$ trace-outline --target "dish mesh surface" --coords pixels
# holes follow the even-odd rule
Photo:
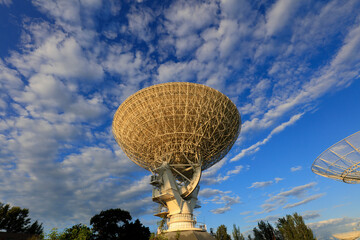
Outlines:
[[[188,164],[201,162],[203,171],[219,161],[227,154],[239,135],[241,123],[241,118],[236,106],[227,96],[216,90],[203,85],[184,82],[175,82],[156,85],[141,90],[132,95],[122,103],[115,113],[113,121],[113,133],[117,142],[131,160],[145,169],[152,170],[158,167],[165,161],[171,164]]]

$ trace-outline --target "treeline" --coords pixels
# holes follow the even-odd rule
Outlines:
[[[263,221],[259,221],[257,227],[253,228],[252,233],[245,238],[244,235],[240,232],[240,228],[235,225],[233,226],[232,237],[227,233],[227,229],[225,225],[220,225],[217,229],[215,233],[212,230],[211,233],[215,238],[217,240],[276,240],[316,240],[316,239],[311,229],[305,224],[303,219],[301,215],[295,213],[292,215],[285,215],[287,217],[279,218],[275,224],[276,227],[274,227],[268,222]]]
[[[59,232],[54,229],[47,235],[42,238],[48,240],[102,240],[106,239],[108,240],[129,239],[148,240],[150,237],[150,232],[149,228],[144,226],[139,219],[131,222],[132,218],[129,212],[118,208],[116,209],[110,209],[105,211],[101,211],[100,213],[93,216],[90,220],[91,229],[85,225],[81,224],[74,225],[73,227],[65,229],[63,232]]]
[[[32,223],[30,218],[28,216],[30,210],[17,207],[12,207],[8,204],[5,205],[0,202],[0,231],[10,233],[25,233],[33,235],[32,240],[38,240],[42,239],[47,240],[105,240],[103,239],[111,240],[126,239],[149,240],[150,236],[150,231],[148,227],[145,227],[137,218],[134,222],[129,212],[121,209],[109,209],[93,216],[90,220],[91,228],[82,224],[77,224],[60,232],[54,229],[48,234],[44,234],[43,230],[43,226],[36,221]]]
[[[43,233],[43,229],[42,224],[37,221],[31,223],[31,220],[29,216],[29,210],[25,208],[16,207],[16,206],[12,207],[8,204],[4,204],[0,202],[0,231],[12,233],[25,233],[29,234],[40,235]]]
[[[31,223],[29,216],[29,210],[18,207],[12,207],[8,204],[4,204],[0,203],[0,231],[4,232],[13,233],[34,234],[32,239],[37,240],[41,239],[46,240],[101,240],[105,239],[109,240],[128,239],[146,240],[165,239],[167,238],[160,235],[150,234],[149,228],[144,226],[137,218],[134,222],[129,212],[121,209],[109,209],[93,216],[90,220],[90,224],[91,228],[83,224],[77,224],[60,232],[54,229],[48,234],[44,234],[42,224],[37,221]],[[316,239],[311,229],[305,224],[301,215],[295,213],[278,219],[274,228],[269,222],[259,221],[257,227],[253,228],[252,233],[246,237],[240,232],[240,228],[235,225],[233,226],[232,237],[227,233],[227,229],[225,225],[220,225],[214,233],[211,228],[210,232],[216,240],[303,240],[314,240]]]

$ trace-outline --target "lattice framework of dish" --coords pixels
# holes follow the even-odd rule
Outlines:
[[[181,166],[191,165],[201,162],[201,169],[205,170],[223,158],[233,145],[240,131],[241,121],[240,115],[235,104],[226,96],[220,92],[212,88],[199,84],[184,82],[175,82],[155,85],[141,90],[132,95],[123,102],[115,113],[113,123],[113,133],[117,142],[130,159],[140,166],[151,171],[157,168],[165,161],[171,164]]]
[[[312,166],[312,171],[317,174],[326,177],[341,181],[348,183],[360,183],[360,131],[353,134],[335,144],[322,153],[318,158],[316,158]]]

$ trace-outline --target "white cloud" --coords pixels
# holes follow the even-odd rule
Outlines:
[[[245,170],[249,170],[249,166],[246,166],[244,170],[244,166],[240,165],[236,166],[231,170],[228,170],[225,175],[221,174],[217,174],[217,173],[223,166],[227,161],[226,157],[224,159],[202,173],[201,183],[204,184],[209,185],[218,184],[227,180],[231,177],[238,174],[242,171]]]
[[[285,179],[281,178],[275,178],[274,181],[275,179],[275,183],[277,183]]]
[[[263,188],[273,184],[273,181],[267,181],[265,182],[257,182],[251,183],[253,184],[249,187],[247,188]]]
[[[7,5],[5,6],[10,6],[12,4],[12,0],[0,0],[0,4]]]
[[[29,209],[34,216],[47,224],[59,227],[86,220],[99,210],[119,206],[139,215],[148,214],[152,205],[147,175],[131,162],[115,144],[110,131],[111,114],[124,99],[141,88],[156,83],[174,81],[191,81],[206,84],[224,92],[237,104],[244,119],[242,141],[250,147],[244,149],[230,161],[236,161],[247,155],[255,153],[274,136],[301,118],[300,112],[307,112],[321,96],[348,86],[359,76],[359,62],[360,30],[356,13],[358,9],[357,1],[332,1],[324,3],[309,4],[288,0],[278,0],[273,5],[231,0],[211,1],[176,1],[157,9],[150,4],[127,2],[128,6],[116,1],[105,2],[100,0],[82,1],[73,0],[60,1],[35,0],[31,2],[47,17],[35,19],[28,17],[22,18],[18,27],[22,35],[17,49],[9,49],[8,58],[0,60],[0,144],[0,192],[4,200]],[[278,207],[304,203],[309,197],[306,193],[315,185],[311,183],[272,195],[263,205],[264,210],[269,212]],[[203,173],[202,184],[220,183],[244,171],[244,166],[238,165],[227,171],[221,169],[227,161],[224,160]],[[222,213],[230,210],[230,205],[241,202],[239,197],[227,191],[206,188],[201,193],[203,197],[208,196],[213,204],[223,204],[213,213]],[[251,134],[263,134],[273,129],[265,139],[258,141],[247,137]],[[0,4],[8,6],[16,3],[9,0],[0,0]],[[292,197],[301,199],[296,203],[288,203]],[[275,178],[272,182],[280,182],[282,178]],[[289,29],[285,37],[279,35]],[[326,51],[327,55],[324,60],[322,51]],[[258,10],[260,4],[265,13]]]
[[[211,178],[203,178],[201,179],[201,183],[208,185],[220,184],[220,183],[225,181],[229,179],[229,175],[223,176],[220,174],[215,177]]]
[[[122,209],[126,209],[127,211],[131,212],[131,215],[137,217],[142,216],[146,214],[151,214],[151,215],[155,213],[154,208],[154,206],[156,210],[156,202],[155,204],[152,200],[152,197],[148,196],[150,197],[141,198],[134,201],[135,200],[128,201],[120,204],[120,206]]]
[[[244,211],[246,212],[241,212],[240,215],[248,215],[252,213],[251,211]]]
[[[145,176],[140,180],[136,182],[134,182],[128,187],[122,191],[114,196],[120,199],[126,199],[131,200],[132,197],[147,193],[150,193],[152,188],[150,184],[150,175],[146,176]]]
[[[71,37],[66,37],[66,34],[62,32],[56,32],[51,35],[47,36],[43,43],[33,51],[26,55],[13,54],[9,61],[21,70],[22,74],[29,76],[33,72],[41,73],[45,75],[51,74],[59,77],[70,78],[73,80],[102,81],[103,75],[103,70],[97,61],[95,57],[94,58],[87,56],[88,52],[85,52],[75,38]]]
[[[297,20],[297,24],[293,25],[293,33],[291,37],[291,44],[289,45],[284,53],[288,56],[290,54],[294,54],[298,56],[304,56],[311,51],[316,51],[317,47],[326,45],[337,38],[337,34],[339,30],[344,34],[349,30],[342,28],[339,26],[350,25],[357,16],[350,14],[355,7],[356,9],[357,1],[347,1],[346,3],[336,0],[334,1],[329,1],[323,4],[315,5],[307,5],[317,12],[308,11],[305,17]]]
[[[269,181],[257,182],[251,183],[253,184],[249,187],[247,188],[264,188],[273,184],[275,180],[275,183],[277,183],[283,180],[282,178],[275,178],[274,181]]]
[[[19,75],[17,71],[14,70],[7,67],[1,59],[0,60],[0,116],[5,115],[5,114],[8,109],[10,100],[9,95],[13,95],[16,94],[23,89],[24,85],[24,84],[21,80]]]
[[[289,121],[285,122],[274,128],[266,138],[261,141],[260,141],[245,149],[241,149],[243,150],[229,161],[232,162],[237,161],[239,160],[247,155],[252,154],[258,151],[260,146],[265,144],[271,139],[273,135],[278,133],[282,131],[287,127],[290,126],[300,119],[303,114],[297,114],[293,116],[292,116]]]
[[[255,222],[259,222],[261,221],[270,222],[275,222],[281,217],[278,215],[271,215],[264,218],[260,218],[253,221]]]
[[[294,0],[278,0],[273,6],[271,10],[268,13],[266,17],[267,19],[266,27],[267,33],[268,35],[272,35],[283,28],[287,22],[289,22],[291,17],[299,6],[301,2]]]
[[[338,70],[338,68],[341,68],[341,70],[346,70],[350,71],[352,70],[347,67],[354,64],[356,64],[355,65],[359,63],[360,59],[354,52],[359,51],[360,47],[360,28],[359,26],[350,30],[347,36],[344,41],[344,45],[341,47],[333,61],[331,62],[331,66],[332,70]],[[336,85],[340,85],[342,84],[338,84]]]
[[[314,211],[308,211],[300,214],[303,218],[304,220],[308,220],[320,217],[320,214],[318,212]],[[254,222],[258,222],[262,220],[263,221],[269,222],[273,222],[273,223],[277,222],[279,218],[285,217],[286,216],[274,215],[270,215],[263,218],[260,218],[253,221]]]
[[[229,177],[229,175],[224,176],[221,174],[217,174],[218,172],[227,161],[227,159],[225,158],[219,162],[208,169],[202,173],[201,181],[200,183],[208,185],[218,184],[228,179]]]
[[[137,90],[139,88],[138,84],[146,79],[148,76],[146,71],[148,67],[151,67],[151,64],[148,63],[146,57],[140,52],[133,53],[128,51],[119,45],[117,47],[116,45],[111,47],[109,52],[105,59],[103,64],[106,70],[110,73],[115,74],[119,74],[122,78],[124,83],[131,85],[135,85]]]
[[[359,224],[360,223],[360,219],[358,218],[349,218],[346,217],[342,218],[337,218],[320,221],[319,222],[309,223],[309,226],[312,228],[320,228],[326,226],[331,226],[329,225],[336,226],[337,226],[345,224],[349,224],[353,226],[354,226],[354,222],[355,223]]]
[[[231,207],[230,206],[226,206],[224,207],[223,207],[215,209],[210,210],[212,213],[217,214],[222,214],[226,212],[231,210]]]
[[[192,61],[187,63],[185,62],[180,62],[176,63],[172,62],[168,62],[159,66],[158,71],[158,79],[159,83],[169,82],[174,81],[186,81],[190,81],[195,78],[196,74],[196,70],[197,72],[201,66],[197,62],[193,61]]]
[[[269,109],[264,115],[263,119],[259,120],[258,119],[247,122],[244,123],[244,130],[248,131],[253,128],[258,127],[269,127],[272,121],[297,106],[318,98],[335,86],[344,87],[351,83],[359,75],[357,70],[348,69],[346,66],[356,64],[359,62],[360,58],[351,54],[360,46],[359,37],[359,27],[355,27],[351,29],[346,37],[343,45],[335,55],[335,58],[327,65],[322,68],[310,81],[303,84],[301,88],[290,96],[279,102],[272,108]],[[351,64],[348,64],[350,60]]]
[[[52,15],[56,18],[65,21],[73,23],[78,23],[81,21],[80,8],[80,2],[74,1],[66,1],[58,3],[53,2],[49,1],[45,1],[37,0],[38,1],[34,1],[34,4],[39,7],[46,12],[51,14]]]
[[[48,119],[51,122],[56,122],[59,120],[63,119],[67,122],[71,122],[77,120],[85,120],[96,119],[106,112],[106,108],[101,101],[95,97],[93,98],[85,98],[82,96],[71,90],[71,86],[65,84],[60,80],[55,78],[50,75],[36,74],[29,79],[29,85],[25,87],[25,91],[16,93],[17,95],[13,96],[14,100],[24,104],[33,117],[44,118]],[[58,115],[58,113],[64,113]],[[56,116],[52,115],[56,114]]]
[[[284,204],[285,203],[285,199],[281,198],[279,199],[274,203],[265,203],[261,205],[261,208],[264,209],[260,212],[254,213],[257,214],[268,213],[276,210],[279,206],[280,205]]]
[[[239,32],[239,27],[237,21],[233,20],[222,20],[220,23],[219,30],[218,30],[221,35],[221,40],[219,43],[219,56],[221,59],[225,59],[229,57],[234,52],[236,44],[239,40],[240,36],[236,34],[234,34]]]
[[[180,58],[182,57],[191,55],[200,46],[203,41],[200,37],[199,33],[217,21],[217,15],[218,7],[216,3],[211,1],[198,2],[194,1],[176,1],[170,5],[170,7],[164,11],[165,20],[163,21],[165,34],[163,40],[167,42],[172,42],[172,47],[174,47],[176,56]]]
[[[250,11],[251,13],[251,7],[249,3],[250,2],[245,1],[231,0],[221,0],[220,2],[221,6],[222,14],[226,15],[226,17],[233,18],[244,18],[248,17],[249,13]]]
[[[222,207],[210,210],[212,213],[217,214],[222,214],[226,212],[231,210],[231,206],[238,203],[241,203],[240,198],[239,196],[235,196],[223,195],[218,199],[216,198],[211,201],[215,202],[217,204],[224,204],[224,207]]]
[[[240,165],[234,167],[236,168],[232,170],[230,170],[225,174],[229,175],[238,174],[243,170],[244,166]]]
[[[173,4],[170,7],[165,13],[166,21],[165,25],[168,31],[178,37],[182,37],[191,34],[195,33],[197,31],[201,30],[210,25],[216,20],[216,16],[217,4],[211,1],[206,1],[199,3],[191,1],[178,1]]]
[[[360,231],[360,218],[354,218],[345,217],[341,218],[335,218],[307,224],[313,231],[318,239],[321,240],[331,239],[332,238],[332,234],[342,233],[356,230]]]
[[[291,172],[293,172],[302,170],[302,166],[298,166],[296,167],[291,167],[290,171],[291,169]]]
[[[311,189],[316,185],[315,181],[307,184],[295,187],[287,191],[283,191],[275,195],[271,196],[266,200],[264,204],[261,205],[261,208],[263,208],[263,211],[256,213],[259,214],[266,213],[274,211],[288,202],[290,198],[295,197],[299,199],[300,198],[304,198],[306,195],[309,189]],[[319,198],[325,194],[318,194],[306,198],[302,200],[299,202],[292,204],[288,204],[282,208],[290,208],[298,206]]]
[[[251,114],[252,118],[253,118],[257,117],[262,114],[266,111],[268,102],[267,103],[266,93],[269,89],[271,87],[271,83],[269,79],[262,79],[262,80],[258,82],[255,86],[251,88],[249,98],[250,102],[240,108],[239,111],[243,114]]]
[[[252,103],[248,103],[241,107],[245,114],[250,113],[255,109],[259,108],[264,109],[265,113],[248,120],[243,123],[242,135],[246,135],[249,132],[259,131],[259,129],[266,129],[270,127],[288,112],[295,108],[310,102],[320,97],[325,93],[336,86],[345,87],[349,85],[358,74],[356,70],[346,68],[346,65],[351,66],[357,65],[359,58],[351,55],[359,47],[358,27],[353,27],[343,34],[347,34],[344,43],[334,55],[333,61],[323,67],[311,77],[310,81],[304,81],[301,79],[296,79],[303,73],[309,71],[308,67],[304,65],[294,69],[288,61],[288,56],[285,54],[280,56],[279,61],[275,61],[273,67],[277,66],[278,71],[273,77],[278,79],[270,93],[265,96],[268,100],[264,103],[264,95],[260,95],[258,98],[254,98]],[[340,5],[338,2],[334,1],[320,9],[327,17],[321,16],[321,21],[316,21],[312,18],[318,15],[309,14],[307,20],[310,27],[314,23],[328,24],[326,18],[333,15],[337,20],[335,25],[342,21],[341,19],[348,19],[345,21],[349,21],[349,10],[354,7],[353,2],[349,2],[348,5]],[[266,139],[264,142],[260,141],[256,144],[247,149],[242,150],[235,159],[241,158],[247,154],[251,154],[259,150],[259,145],[266,144]],[[317,36],[322,45],[327,32],[323,31],[323,26],[318,26],[309,39],[309,43],[305,44],[306,46],[313,47],[312,42],[312,37],[321,31],[323,35]],[[333,31],[333,27],[330,25],[324,28]],[[291,49],[299,49],[300,46],[294,46]],[[268,107],[260,107],[264,104],[268,104]],[[253,111],[258,115],[262,111]],[[298,45],[304,45],[304,43],[297,42]],[[254,83],[252,88],[257,87]],[[350,61],[348,64],[342,64],[346,62]],[[279,4],[285,1],[278,1]],[[288,78],[292,78],[291,82]],[[296,72],[300,74],[293,74]]]
[[[57,2],[42,0],[34,0],[33,3],[40,10],[56,19],[57,23],[65,27],[73,25],[78,26],[90,27],[94,26],[94,17],[95,13],[100,10],[102,6],[102,0],[80,1],[73,0]]]
[[[282,192],[279,193],[278,196],[285,196],[283,197],[293,196],[298,197],[298,198],[303,196],[307,190],[312,188],[317,184],[314,182],[312,182],[307,184],[295,187],[290,190]]]
[[[308,220],[317,218],[321,216],[319,213],[320,212],[314,211],[307,211],[302,213],[301,212],[301,216],[302,216],[304,220]]]
[[[133,7],[127,16],[128,20],[128,29],[130,33],[145,41],[149,41],[153,39],[154,38],[154,34],[152,30],[149,25],[149,24],[155,20],[155,15],[150,8],[144,8],[146,7],[138,8]]]
[[[18,140],[22,145],[17,155],[22,157],[9,177],[6,173],[0,173],[3,180],[0,191],[7,192],[8,201],[23,207],[31,207],[33,216],[44,222],[44,213],[49,224],[54,221],[64,222],[72,219],[74,224],[79,221],[87,220],[98,211],[114,207],[119,205],[124,207],[133,214],[141,215],[149,213],[149,209],[155,204],[149,199],[143,197],[151,195],[151,188],[148,175],[139,180],[134,179],[129,182],[129,177],[133,174],[137,167],[126,158],[124,154],[118,155],[108,148],[92,147],[81,149],[81,153],[68,156],[63,162],[48,161],[55,158],[54,153],[55,142],[50,140],[40,142],[41,138],[35,142],[22,137]],[[29,194],[29,198],[19,198],[16,192],[12,191],[13,187],[21,188],[22,194]],[[44,129],[47,125],[41,124],[38,130]],[[38,201],[38,197],[47,201]],[[37,134],[37,139],[44,134]],[[35,144],[43,144],[41,148]],[[34,125],[28,127],[34,129]],[[50,212],[46,209],[54,209]],[[61,201],[60,207],[58,201]]]
[[[227,158],[226,158],[222,159],[222,160],[218,162],[214,165],[207,169],[203,172],[202,173],[202,178],[208,178],[212,177],[226,164],[227,160]]]
[[[231,191],[227,191],[225,192],[218,189],[205,188],[205,189],[200,190],[199,195],[200,196],[207,198],[211,198],[210,197],[218,195],[231,193]]]
[[[241,203],[240,198],[239,196],[235,195],[230,191],[222,191],[218,189],[214,189],[206,188],[199,192],[199,197],[207,198],[205,199],[212,198],[209,200],[205,200],[202,202],[207,203],[211,203],[224,205],[224,207],[222,207],[210,210],[212,213],[217,214],[221,214],[231,210],[231,206],[238,203]]]
[[[202,62],[206,62],[208,61],[215,60],[216,56],[218,55],[217,50],[218,52],[217,48],[218,44],[216,40],[210,40],[205,42],[197,49],[196,54],[197,59]]]
[[[185,36],[181,38],[175,40],[176,55],[181,58],[190,54],[194,51],[201,45],[202,41],[198,36],[194,35],[188,35],[190,36]]]
[[[301,205],[305,204],[309,202],[317,199],[325,195],[326,194],[316,194],[318,195],[314,195],[300,201],[292,204],[288,204],[283,207],[285,209],[291,208]]]

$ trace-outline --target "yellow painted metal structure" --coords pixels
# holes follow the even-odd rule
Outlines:
[[[160,211],[155,215],[167,219],[168,232],[181,231],[207,231],[202,228],[196,228],[196,221],[193,216],[193,209],[198,207],[197,200],[201,172],[215,164],[223,158],[231,148],[239,135],[241,126],[241,118],[236,106],[229,98],[217,90],[203,85],[185,82],[174,82],[155,85],[141,90],[132,95],[122,103],[115,113],[112,127],[114,136],[117,142],[129,158],[137,164],[153,173],[150,182],[153,186],[153,201],[160,204],[160,209],[166,208],[166,211]]]
[[[132,95],[121,104],[115,114],[113,122],[113,133],[117,142],[131,160],[140,166],[151,171],[161,166],[164,161],[170,164],[181,164],[198,163],[200,156],[202,171],[208,168],[223,158],[233,145],[240,131],[241,121],[237,108],[227,96],[214,89],[203,85],[185,82],[176,82],[156,85],[141,90]]]

